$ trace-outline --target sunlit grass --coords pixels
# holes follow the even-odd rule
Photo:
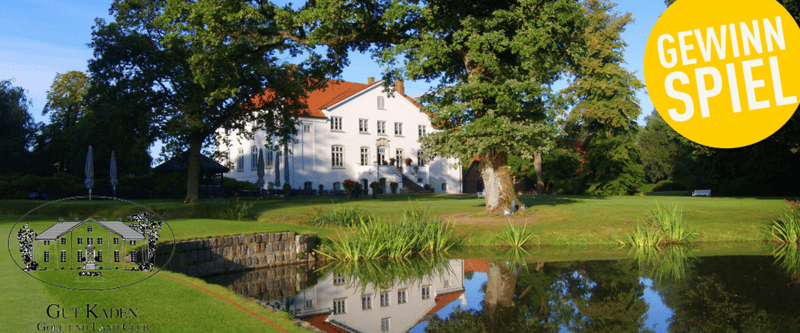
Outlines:
[[[643,226],[637,223],[636,230],[627,235],[620,243],[630,245],[636,247],[657,247],[663,245],[685,243],[694,239],[699,235],[686,222],[683,218],[682,210],[677,204],[671,207],[663,207],[657,204],[655,209],[650,212],[647,217],[647,223]]]

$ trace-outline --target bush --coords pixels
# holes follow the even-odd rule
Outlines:
[[[636,231],[628,235],[626,240],[619,242],[637,247],[651,247],[666,244],[684,243],[689,241],[696,237],[697,233],[685,223],[682,217],[682,213],[677,204],[670,209],[662,207],[658,205],[648,216],[649,224],[643,227],[637,223]]]
[[[796,201],[788,201],[788,207],[778,220],[772,220],[771,233],[777,242],[787,244],[795,244],[800,242],[800,202]]]

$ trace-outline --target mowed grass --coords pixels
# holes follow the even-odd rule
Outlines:
[[[358,207],[386,221],[397,220],[410,205],[420,207],[455,223],[454,237],[461,239],[464,246],[497,246],[497,236],[509,222],[518,225],[526,225],[532,236],[529,245],[546,245],[615,244],[635,229],[637,223],[645,223],[647,214],[657,205],[666,206],[680,205],[685,222],[698,233],[697,242],[740,242],[770,240],[769,223],[780,216],[786,206],[784,198],[732,198],[669,196],[629,196],[607,197],[567,196],[520,196],[521,202],[529,208],[509,218],[499,215],[483,215],[484,199],[477,199],[475,195],[434,195],[384,195],[374,199],[363,197],[349,201],[339,198],[320,197],[260,200],[239,200],[253,204],[249,211],[255,221],[233,221],[207,218],[232,203],[227,199],[210,200],[188,206],[179,201],[157,200],[143,200],[137,202],[161,214],[172,228],[177,240],[274,231],[317,232],[320,237],[330,239],[343,232],[344,228],[310,226],[312,217],[343,207]],[[82,214],[98,217],[119,218],[141,209],[125,202],[77,201],[37,210],[37,218],[77,217]],[[0,200],[0,213],[21,215],[43,202]]]

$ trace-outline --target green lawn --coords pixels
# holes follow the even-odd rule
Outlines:
[[[491,256],[492,251],[468,247],[496,245],[496,235],[508,221],[518,224],[527,223],[536,243],[546,245],[582,245],[579,247],[553,246],[537,252],[553,261],[578,256],[598,259],[619,257],[619,251],[609,250],[609,246],[592,248],[588,244],[611,245],[635,228],[636,223],[644,222],[646,214],[658,204],[665,205],[679,204],[683,208],[684,219],[702,235],[702,240],[708,244],[723,244],[724,253],[736,252],[725,243],[737,248],[734,242],[758,242],[767,239],[766,227],[770,220],[779,216],[786,205],[782,198],[753,198],[653,197],[645,196],[597,198],[581,196],[525,196],[520,199],[529,209],[509,219],[503,216],[486,216],[482,214],[483,200],[471,195],[422,195],[406,196],[394,195],[348,201],[321,198],[282,200],[240,201],[254,204],[247,212],[253,217],[251,221],[235,221],[212,218],[223,216],[236,207],[236,201],[218,200],[187,206],[177,201],[147,200],[137,202],[163,214],[177,240],[276,231],[293,231],[301,233],[315,233],[324,238],[334,237],[344,229],[312,227],[306,222],[315,215],[333,209],[335,204],[360,207],[384,219],[390,220],[400,215],[410,202],[457,221],[454,233],[467,246],[461,250],[468,255]],[[270,326],[257,317],[223,299],[169,277],[181,279],[225,297],[242,307],[291,331],[299,331],[286,314],[270,312],[224,288],[178,274],[163,272],[130,287],[105,291],[75,291],[40,283],[17,268],[7,255],[2,255],[0,261],[0,332],[35,331],[38,323],[69,325],[94,323],[98,325],[133,323],[145,324],[154,332],[202,332],[269,331]],[[115,219],[140,210],[133,205],[119,202],[70,202],[47,206],[24,218],[36,230],[42,229],[60,217],[67,219],[88,216]],[[138,318],[127,321],[118,319],[49,319],[45,312],[49,304],[85,308],[88,303],[102,307],[138,308]],[[38,206],[43,202],[0,200],[0,232],[7,236],[21,215]],[[172,239],[168,229],[163,230],[162,241]]]

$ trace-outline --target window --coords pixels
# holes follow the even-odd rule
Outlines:
[[[381,120],[377,121],[377,133],[385,135],[386,133],[386,121],[379,121]]]
[[[251,149],[251,169],[255,170],[258,166],[258,150],[256,146],[252,146]]]
[[[398,290],[397,303],[400,304],[404,304],[406,303],[406,299],[407,293],[406,289],[401,289],[403,290]]]
[[[404,157],[403,150],[401,149],[397,149],[396,151],[396,155],[397,165],[399,166],[406,162],[404,162]]]
[[[62,237],[61,240],[61,245],[66,245],[67,243],[67,239],[64,237]]]
[[[386,317],[388,318],[382,318],[381,321],[381,332],[388,332],[390,329],[390,318]]]
[[[426,300],[430,298],[430,285],[426,285],[428,286],[423,286],[421,292],[422,290],[421,298],[422,300]]]
[[[373,295],[362,295],[362,310],[369,310],[372,308],[371,303],[371,296]]]
[[[91,225],[89,226],[87,226],[87,233],[92,233],[93,229]]]
[[[304,189],[308,191],[308,190],[312,190],[313,183],[309,181],[308,181],[304,183]]]
[[[359,119],[359,132],[362,133],[368,133],[368,120],[366,119]]]
[[[119,239],[120,238],[115,237],[113,240],[113,245],[118,245],[120,244]]]
[[[119,250],[114,250],[114,262],[119,262],[120,256]]]
[[[44,262],[49,262],[49,251],[44,251]]]
[[[50,241],[44,241],[44,243],[43,241],[44,245],[50,245]]]
[[[313,300],[305,300],[305,308],[312,308],[313,306]]]
[[[334,191],[338,191],[341,190],[342,187],[341,182],[337,182],[333,183],[333,189]]]
[[[441,189],[442,193],[446,193],[447,191],[447,185],[446,183],[442,183],[441,185]]]
[[[425,151],[419,150],[417,152],[418,166],[423,166],[425,165],[424,152]]]
[[[389,292],[387,291],[382,291],[380,295],[380,306],[382,307],[386,307],[390,305]]]
[[[377,159],[380,164],[385,164],[386,160],[386,148],[382,146],[378,147]]]
[[[130,262],[136,262],[136,251],[134,250],[133,249],[130,253]]]
[[[128,242],[130,243],[128,244],[132,245],[136,245],[136,241],[134,240],[132,240]]]
[[[444,280],[444,286],[445,288],[449,288],[450,286],[450,280]]]
[[[345,284],[345,279],[342,273],[338,273],[334,275],[333,280],[333,284],[336,286]]]
[[[331,117],[331,130],[334,131],[342,131],[342,117]]]
[[[103,238],[99,237],[97,239],[97,245],[103,245]]]
[[[335,168],[342,168],[343,166],[343,146],[332,146],[332,167]]]
[[[238,159],[237,170],[239,171],[243,171],[244,167],[244,153],[242,148],[238,149]]]
[[[401,136],[403,135],[402,130],[402,123],[395,122],[394,125],[395,131],[395,135],[397,136]]]
[[[311,125],[303,125],[303,132],[306,133],[310,133],[311,127]]]
[[[102,250],[98,250],[97,253],[97,260],[98,262],[102,262]]]
[[[367,147],[361,147],[361,163],[360,165],[364,166],[369,165],[369,148]]]
[[[83,239],[80,237],[77,238],[77,243],[78,245],[82,245],[83,243]]]
[[[82,250],[78,250],[77,253],[78,262],[82,262],[85,261],[85,257],[84,259]]]
[[[61,256],[60,261],[63,262],[61,263],[66,262],[66,250],[62,250],[61,252]]]
[[[93,238],[89,237],[87,239],[87,245],[93,245]]]
[[[419,133],[419,137],[422,137],[426,135],[426,126],[424,125],[419,125],[418,128]]]
[[[266,157],[265,166],[268,168],[272,168],[273,166],[273,159],[272,148],[270,147],[268,147],[266,151]]]
[[[366,179],[361,179],[361,182],[362,188],[364,191],[368,191],[369,187],[368,184],[368,180]]]
[[[347,313],[346,312],[346,299],[337,299],[333,301],[333,313],[334,315]]]
[[[380,109],[385,109],[384,98],[383,96],[377,96],[377,108]]]

